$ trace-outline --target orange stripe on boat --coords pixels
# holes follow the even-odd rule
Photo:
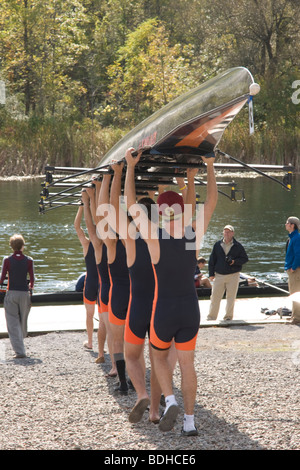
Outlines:
[[[241,108],[244,104],[244,102],[236,105],[232,107],[228,110],[228,109],[218,116],[212,119],[209,119],[206,123],[202,124],[185,137],[179,142],[174,146],[177,147],[187,146],[190,147],[197,147],[209,136],[209,132],[212,128],[212,124],[214,126],[221,123],[227,115],[230,115],[234,111],[239,108]]]

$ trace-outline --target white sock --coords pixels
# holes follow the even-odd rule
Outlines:
[[[183,427],[184,431],[191,431],[197,429],[195,428],[194,419],[194,415],[188,415],[184,414],[184,422]]]
[[[177,405],[177,403],[174,395],[168,395],[170,396],[166,396],[165,399],[166,407],[164,413],[166,412],[168,408],[172,405]]]

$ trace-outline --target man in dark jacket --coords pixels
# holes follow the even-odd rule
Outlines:
[[[244,248],[234,237],[234,228],[230,225],[226,225],[223,230],[223,239],[215,243],[209,261],[209,275],[210,279],[213,283],[209,313],[207,320],[216,320],[219,312],[220,303],[226,290],[226,311],[224,320],[232,320],[233,316],[235,301],[238,289],[240,274],[243,265],[248,261],[248,257]]]

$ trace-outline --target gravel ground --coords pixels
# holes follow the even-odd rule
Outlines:
[[[8,338],[0,339],[1,406],[0,421],[0,450],[7,450],[157,450],[173,451],[218,450],[300,450],[300,390],[299,381],[300,359],[300,330],[298,326],[285,324],[200,328],[196,356],[196,366],[198,374],[198,390],[195,414],[199,437],[180,437],[183,415],[182,411],[172,432],[161,433],[156,425],[150,423],[146,412],[141,422],[135,425],[129,424],[128,415],[136,399],[134,391],[124,398],[113,394],[115,379],[105,377],[111,367],[108,354],[105,364],[95,364],[97,351],[90,352],[83,350],[82,344],[86,338],[85,332],[58,332],[25,338],[28,359],[14,359]],[[180,374],[177,368],[174,375],[175,394],[182,410],[182,399],[180,391]]]

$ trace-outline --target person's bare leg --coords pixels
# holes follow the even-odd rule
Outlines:
[[[93,317],[94,319],[95,304],[91,304],[85,303],[86,315],[86,322],[87,338],[87,342],[84,343],[84,346],[89,349],[92,349],[93,345],[93,339],[94,321]]]
[[[150,402],[148,394],[146,390],[145,377],[145,364],[143,352],[144,350],[144,345],[137,345],[125,342],[125,351],[126,367],[128,374],[137,394],[137,399],[135,404],[129,415],[129,422],[136,423],[140,421],[142,417],[144,412],[147,408]]]
[[[154,361],[152,353],[152,348],[149,344],[149,354],[151,365],[150,378],[151,390],[150,401],[149,420],[154,423],[158,423],[160,418],[159,409],[162,391],[161,387],[159,383],[155,369]]]
[[[184,419],[183,432],[193,433],[193,431],[197,432],[194,422],[194,411],[196,398],[197,388],[197,377],[194,365],[194,351],[182,351],[178,350],[177,352],[181,373],[181,389],[183,397],[184,405]],[[194,435],[192,434],[186,434],[189,435]]]
[[[169,350],[158,350],[152,347],[152,356],[154,361],[154,365],[157,377],[163,393],[165,397],[173,394],[172,381],[172,377],[173,371],[168,360],[169,354]]]
[[[96,363],[101,363],[105,362],[104,355],[104,350],[106,338],[106,329],[101,313],[99,313],[99,323],[97,335],[98,345],[98,356],[96,360]]]
[[[194,364],[194,351],[177,351],[178,359],[180,367],[181,373],[181,388],[183,397],[184,405],[184,409],[186,414],[190,415],[194,413],[194,409],[197,389],[197,378],[195,369]]]
[[[169,350],[158,350],[152,347],[152,351],[154,362],[155,371],[160,385],[165,398],[166,407],[163,415],[159,423],[159,429],[162,431],[170,431],[174,427],[179,410],[179,408],[173,393],[172,379],[173,375],[173,369],[170,365],[169,359]]]
[[[108,318],[108,312],[103,312],[102,311],[101,316],[105,325],[106,331],[106,340],[111,360],[112,366],[111,370],[108,374],[108,376],[112,377],[117,375],[116,365],[115,364],[113,352],[113,337],[111,329],[111,325]]]
[[[172,370],[173,373],[178,359],[177,355],[177,351],[175,347],[175,343],[173,339],[170,349],[169,347],[168,361],[170,366]]]

